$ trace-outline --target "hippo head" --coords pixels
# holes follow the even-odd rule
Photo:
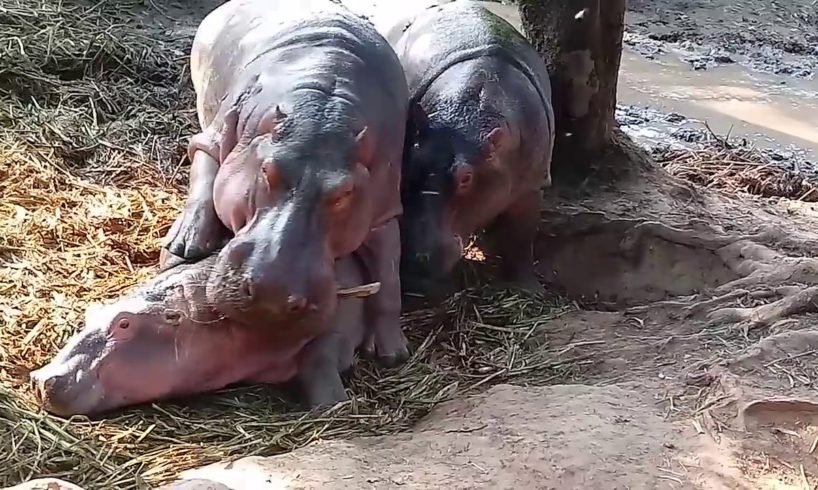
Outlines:
[[[401,279],[404,293],[419,296],[437,295],[444,292],[443,283],[463,254],[465,243],[491,209],[498,192],[506,184],[504,175],[494,170],[497,147],[507,134],[503,128],[490,129],[485,137],[468,137],[458,128],[432,124],[419,104],[413,104],[410,113],[407,141],[403,162],[402,189],[403,215],[401,221]]]
[[[259,329],[234,328],[217,321],[210,324],[195,323],[187,319],[177,310],[170,310],[139,295],[135,295],[109,304],[93,304],[87,309],[84,329],[74,335],[48,365],[30,373],[33,388],[47,411],[62,416],[91,415],[135,404],[214,390],[264,371],[268,375],[278,368],[270,365],[281,360],[276,354],[272,354]]]
[[[337,287],[333,270],[334,259],[357,250],[370,230],[373,217],[368,166],[373,149],[372,136],[366,126],[351,131],[348,124],[326,125],[325,118],[311,117],[307,108],[297,106],[291,115],[285,114],[279,106],[262,118],[253,137],[247,137],[244,146],[240,143],[226,159],[223,168],[248,168],[244,183],[228,172],[220,172],[214,187],[215,200],[248,197],[232,209],[241,208],[238,219],[226,219],[236,231],[234,238],[221,250],[207,288],[208,299],[229,317],[250,325],[273,320],[304,320],[314,324],[326,324],[335,308]]]

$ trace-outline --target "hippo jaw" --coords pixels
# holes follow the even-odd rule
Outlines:
[[[402,246],[401,257],[401,277],[404,293],[413,296],[436,296],[442,293],[443,283],[465,252],[463,236],[468,234],[457,222],[459,213],[455,213],[454,177],[451,167],[455,159],[454,154],[445,159],[440,156],[447,154],[432,146],[435,156],[428,156],[429,148],[417,148],[409,156],[402,193],[404,211],[400,221]]]

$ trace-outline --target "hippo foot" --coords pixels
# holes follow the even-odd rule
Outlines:
[[[160,272],[162,272],[173,268],[181,264],[189,262],[183,258],[173,254],[166,248],[162,247],[160,251],[159,264],[159,268]]]
[[[230,232],[219,219],[214,209],[212,200],[201,200],[190,203],[176,220],[166,236],[164,248],[172,255],[187,261],[194,261],[204,258],[219,249],[229,240]],[[170,264],[159,259],[163,270]]]
[[[305,400],[310,409],[323,409],[331,407],[339,403],[349,400],[348,396],[341,380],[339,376],[336,380],[314,380],[309,384],[312,386],[304,386],[305,390]]]
[[[362,347],[363,355],[370,359],[375,359],[382,367],[391,368],[397,367],[407,361],[410,356],[406,339],[399,327],[397,329],[397,335],[393,335],[392,343],[383,342],[379,344],[378,332],[369,336]]]
[[[297,377],[307,405],[312,409],[321,408],[327,408],[349,399],[339,372],[342,351],[341,347],[342,343],[339,335],[334,333],[329,335],[313,340],[299,356],[299,372]]]

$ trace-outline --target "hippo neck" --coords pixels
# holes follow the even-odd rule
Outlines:
[[[139,298],[156,310],[176,311],[195,323],[217,323],[222,319],[220,313],[208,303],[206,295],[206,281],[215,257],[214,255],[194,264],[181,264],[159,274],[155,278],[133,292],[132,296]]]
[[[550,97],[544,93],[535,74],[531,69],[510,53],[506,46],[496,43],[486,45],[473,48],[456,51],[439,61],[434,69],[424,74],[415,86],[411,87],[412,93],[410,102],[416,103],[425,98],[431,87],[434,84],[452,68],[462,63],[489,58],[497,58],[510,65],[522,73],[536,90],[544,107],[550,107]]]
[[[504,117],[500,109],[503,105],[502,94],[493,94],[488,86],[491,82],[470,76],[474,65],[478,65],[480,60],[471,60],[440,76],[433,85],[434,90],[430,90],[422,100],[421,104],[428,115],[429,131],[449,138],[453,147],[453,154],[466,156],[468,161],[473,161],[484,135],[503,123]]]

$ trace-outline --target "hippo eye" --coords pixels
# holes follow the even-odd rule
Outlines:
[[[353,194],[353,189],[350,187],[337,194],[331,202],[332,208],[338,210],[343,209],[349,202],[352,198]]]
[[[181,316],[179,312],[171,311],[165,313],[165,319],[170,322],[178,322]]]
[[[123,329],[127,329],[130,327],[130,323],[129,320],[125,319],[121,319],[118,324],[118,328]]]

